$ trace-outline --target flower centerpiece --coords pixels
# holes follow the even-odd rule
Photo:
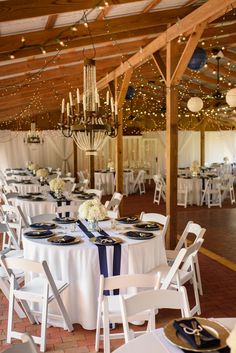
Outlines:
[[[26,164],[26,168],[29,169],[30,169],[30,166],[34,163],[31,161],[27,161]]]
[[[50,186],[50,190],[53,192],[56,197],[56,198],[60,198],[62,197],[62,193],[64,189],[65,185],[65,184],[64,180],[58,177],[59,178],[55,178],[50,181],[49,186]]]
[[[232,353],[236,353],[236,324],[228,337],[226,341],[227,345],[230,347],[230,352]]]
[[[229,159],[226,155],[223,159],[223,160],[226,165],[229,161]]]
[[[36,176],[41,179],[39,180],[42,182],[45,182],[43,181],[47,178],[48,174],[48,170],[44,168],[41,168],[36,171]]]
[[[29,170],[33,172],[34,175],[36,175],[36,171],[41,168],[40,167],[39,165],[35,163],[31,163],[29,166]]]
[[[85,201],[84,203],[80,205],[79,210],[79,217],[88,221],[89,223],[88,229],[92,231],[98,230],[99,229],[98,224],[98,220],[102,220],[106,217],[107,213],[106,209],[102,203],[97,198],[93,198],[95,199]]]
[[[191,172],[193,176],[197,176],[198,173],[200,173],[200,166],[198,161],[196,160],[194,161],[193,161],[191,166],[190,169]]]
[[[109,161],[107,165],[107,169],[111,171],[114,171],[115,167],[114,169],[114,162],[113,161]]]

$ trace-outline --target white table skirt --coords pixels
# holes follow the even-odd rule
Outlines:
[[[95,181],[95,185],[97,185],[100,177],[103,185],[103,195],[110,195],[114,193],[115,187],[115,173],[113,172],[96,172],[94,173]],[[127,189],[128,193],[131,193],[132,192],[132,188],[130,187],[129,186],[132,181],[133,181],[134,177],[134,175],[132,171],[128,172],[129,171],[124,171],[123,175],[124,181],[124,183],[127,183]]]
[[[181,187],[179,188],[183,189],[186,187],[187,187],[189,192],[188,195],[188,204],[192,205],[194,204],[199,206],[201,201],[201,195],[202,183],[202,179],[200,178],[195,177],[188,179],[182,178],[178,178],[178,187]]]
[[[75,245],[59,246],[48,244],[47,239],[33,240],[23,237],[24,254],[25,258],[40,261],[46,260],[55,279],[67,281],[70,286],[63,292],[62,297],[72,322],[81,324],[86,329],[95,329],[96,325],[97,305],[100,271],[98,249],[78,227],[76,232],[71,233],[71,235],[83,236],[82,242]],[[119,225],[119,229],[113,233],[110,229],[110,221],[100,223],[101,227],[110,234],[121,237],[124,241],[121,246],[121,274],[144,273],[161,264],[166,263],[166,258],[164,244],[160,232],[156,232],[156,236],[152,239],[142,241],[129,239],[118,233],[125,228]],[[108,270],[108,275],[112,275],[113,259],[114,246],[106,246]],[[56,307],[50,306],[49,312],[57,313]],[[70,227],[68,224],[68,235]]]
[[[32,192],[41,192],[41,185],[38,183],[27,184],[23,183],[12,183],[17,189],[19,193],[20,194],[24,194],[22,195]]]
[[[165,338],[164,333],[162,328],[157,330],[144,334],[130,341],[125,345],[124,344],[121,348],[122,353],[129,353],[133,352],[138,353],[142,353],[145,351],[151,353],[183,353],[183,350],[172,344]],[[236,318],[211,318],[210,320],[216,321],[226,327],[230,332],[236,324]]]
[[[23,199],[17,199],[19,198],[12,199],[13,204],[17,206],[19,205],[21,208],[25,216],[31,216],[29,217],[35,216],[41,214],[48,214],[55,213],[55,209],[57,200],[53,199],[54,198],[50,195],[49,194],[46,201],[34,201]],[[75,199],[75,198],[71,200],[71,205],[78,205],[82,204],[85,200],[79,199]],[[65,204],[64,201],[63,204]]]

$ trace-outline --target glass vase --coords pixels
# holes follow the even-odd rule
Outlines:
[[[98,221],[94,219],[95,220],[92,220],[88,221],[88,225],[87,229],[92,232],[97,231],[101,230],[100,229],[99,224],[98,226]]]
[[[57,199],[61,199],[63,197],[63,193],[61,189],[58,189],[54,191],[54,194]]]

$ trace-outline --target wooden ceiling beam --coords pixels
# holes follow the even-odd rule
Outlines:
[[[98,15],[96,19],[96,21],[99,21],[104,20],[104,19],[109,12],[111,11],[112,7],[113,6],[107,6],[103,8]]]
[[[216,12],[218,16],[222,15],[229,11],[229,7],[236,5],[236,0],[226,0],[220,4],[218,0],[209,0],[181,20],[176,24],[169,28],[165,32],[161,34],[144,48],[141,53],[137,53],[130,58],[116,69],[104,78],[98,83],[98,88],[101,89],[109,84],[107,83],[121,75],[129,69],[130,65],[134,68],[138,65],[143,62],[151,55],[155,52],[166,46],[167,42],[178,38],[180,34],[184,34],[189,31],[193,31],[194,27],[203,22],[209,22],[209,19],[213,17]]]
[[[143,10],[142,12],[145,13],[149,12],[149,11],[158,5],[162,0],[151,0],[146,6]]]
[[[58,17],[58,16],[59,15],[56,14],[48,16],[48,18],[45,28],[45,30],[48,30],[53,28],[55,24]]]
[[[176,64],[175,70],[171,78],[171,81],[173,85],[178,84],[185,71],[194,51],[197,45],[197,44],[201,37],[203,32],[206,25],[207,24],[203,22],[198,25],[197,25],[187,42],[180,58],[177,65]]]
[[[23,74],[32,72],[30,71],[40,70],[45,64],[47,61],[47,69],[69,64],[77,63],[84,60],[84,55],[83,50],[76,51],[65,53],[61,53],[52,61],[50,56],[45,58],[39,57],[30,57],[27,61],[17,62],[12,61],[8,64],[0,65],[0,80],[5,76],[12,75],[16,75]],[[114,47],[113,43],[110,42],[103,46],[96,48],[96,59],[97,61],[103,58],[103,57],[127,55],[138,51],[140,47],[144,46],[151,41],[151,39],[139,38],[129,42],[120,43],[118,47]],[[92,48],[86,51],[87,56],[89,57],[93,55],[93,50]]]
[[[171,23],[175,23],[177,17],[185,17],[190,11],[189,7],[184,10],[175,9],[173,10],[167,10],[150,13],[127,16],[101,21],[89,22],[89,29],[93,37],[100,36],[107,34],[107,30],[110,29],[110,37],[118,33],[136,30],[143,28],[157,27]],[[88,29],[82,23],[77,26],[78,31],[74,32],[68,26],[39,31],[24,33],[25,41],[25,47],[28,45],[43,45],[50,52],[50,46],[56,45],[55,39],[59,38],[63,40],[71,47],[72,43],[83,38],[89,38],[90,36]],[[23,44],[20,42],[21,34],[0,37],[0,47],[1,52],[10,52],[18,49]],[[161,27],[160,31],[166,30],[166,27]]]
[[[101,5],[102,1],[100,0],[75,0],[71,1],[65,0],[58,1],[48,0],[33,0],[29,1],[9,0],[0,2],[0,22],[17,20],[36,17],[41,16],[48,16],[50,15],[90,9],[93,9]],[[138,1],[136,0],[109,0],[110,5],[113,4],[123,4]]]
[[[166,66],[161,56],[159,51],[158,51],[154,53],[153,52],[152,57],[153,59],[155,64],[157,67],[164,81],[166,82]]]

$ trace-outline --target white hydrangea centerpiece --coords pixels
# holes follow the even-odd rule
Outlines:
[[[190,169],[191,172],[196,175],[197,174],[200,172],[200,165],[198,161],[196,160],[194,161],[193,161],[191,166]]]
[[[38,171],[36,170],[40,169],[39,165],[35,163],[31,163],[28,168],[30,169],[28,170],[34,171]]]
[[[33,162],[31,161],[27,161],[26,164],[26,168],[31,169],[29,168],[32,163],[33,165]]]
[[[227,345],[230,347],[231,353],[236,353],[236,324],[228,337],[226,341]]]
[[[85,201],[84,203],[80,205],[79,210],[79,216],[81,219],[85,219],[91,222],[93,221],[97,221],[102,220],[106,217],[107,213],[106,209],[99,199],[95,198],[94,199]]]
[[[65,183],[63,179],[59,178],[55,178],[51,180],[49,184],[50,188],[50,190],[54,192],[63,191],[65,187]]]
[[[36,176],[40,178],[46,178],[48,175],[48,170],[44,168],[40,168],[42,169],[38,169],[36,173]]]
[[[229,159],[226,155],[223,159],[223,160],[226,165],[229,161]]]

